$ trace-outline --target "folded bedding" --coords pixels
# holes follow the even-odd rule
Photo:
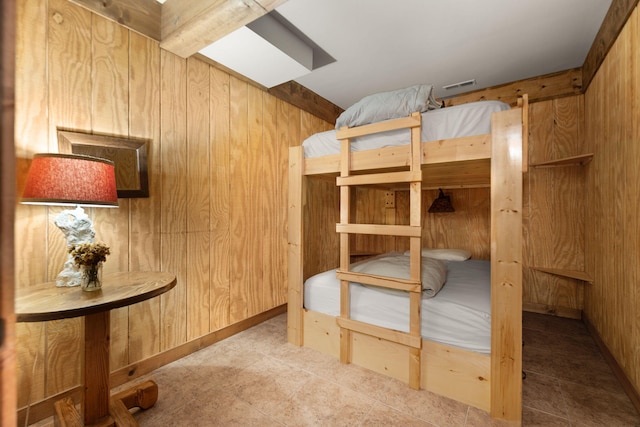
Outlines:
[[[382,92],[366,96],[348,108],[337,118],[335,128],[339,129],[344,126],[353,127],[395,118],[405,117],[414,112],[424,112],[433,109],[437,109],[441,107],[440,103],[436,100],[433,90],[433,85],[429,84],[422,84],[386,92]]]
[[[423,338],[437,342],[485,354],[490,354],[491,307],[490,302],[490,262],[482,260],[453,261],[447,260],[436,260],[446,266],[446,280],[438,293],[433,297],[423,291],[421,306],[422,319],[421,330]],[[351,305],[351,318],[364,322],[391,329],[409,332],[409,297],[407,292],[385,289],[373,286],[367,286],[357,283],[350,283]],[[337,317],[340,312],[340,283],[336,276],[336,270],[330,270],[311,277],[304,283],[304,308]],[[362,265],[400,257],[407,258],[404,262],[408,267],[408,254],[390,253],[354,264],[351,269],[362,269]],[[423,265],[429,262],[427,257],[423,257]]]
[[[491,113],[510,109],[509,105],[500,101],[480,101],[439,109],[432,109],[422,112],[423,125],[421,131],[421,141],[425,142],[491,133]],[[406,145],[410,143],[410,131],[406,129],[400,129],[352,139],[351,151],[359,151],[394,146]],[[340,153],[340,143],[336,138],[336,130],[331,130],[312,135],[302,143],[305,157],[310,158]]]
[[[386,254],[382,254],[354,264],[350,267],[350,271],[402,279],[409,279],[410,258],[404,254],[396,252]],[[440,291],[445,282],[447,273],[446,265],[443,261],[432,258],[422,258],[421,278],[423,295],[424,298],[432,298]],[[387,288],[377,287],[381,291],[393,291]]]

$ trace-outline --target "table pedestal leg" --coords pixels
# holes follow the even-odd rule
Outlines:
[[[110,371],[109,366],[110,324],[110,311],[105,311],[85,316],[85,348],[83,372],[84,394],[84,401],[82,405],[85,426],[98,423],[101,419],[109,416],[110,389],[109,382]]]

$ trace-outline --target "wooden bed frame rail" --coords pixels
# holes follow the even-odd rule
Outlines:
[[[492,417],[504,420],[513,425],[521,425],[522,409],[522,177],[525,167],[528,103],[525,95],[518,107],[492,114],[491,134],[430,142],[420,142],[420,114],[390,122],[394,129],[409,128],[412,136],[411,145],[356,152],[349,151],[349,139],[363,134],[384,131],[389,122],[338,130],[337,137],[342,138],[340,155],[305,160],[301,146],[290,148],[289,166],[289,282],[288,341],[293,344],[305,346],[340,357],[341,362],[354,363],[405,381],[412,387],[429,390],[490,412]],[[487,356],[422,339],[420,332],[421,193],[423,182],[464,187],[491,184],[491,356]],[[337,275],[341,283],[341,315],[337,318],[303,309],[303,260],[304,228],[303,217],[307,176],[330,173],[340,187],[340,223],[335,226],[340,236],[340,264]],[[349,235],[353,233],[400,235],[410,237],[410,279],[405,281],[349,272],[350,254]],[[355,280],[372,285],[407,290],[410,294],[410,331],[404,333],[350,320],[348,283]],[[350,200],[352,186],[393,183],[410,183],[410,226],[389,226],[351,223]],[[450,169],[453,164],[464,178],[457,181]],[[367,170],[367,175],[353,174]]]

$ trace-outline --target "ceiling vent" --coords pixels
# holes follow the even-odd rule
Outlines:
[[[335,60],[284,18],[276,12],[272,12],[229,34],[201,50],[201,54],[243,75],[268,88],[295,79]]]
[[[468,80],[443,86],[443,89],[448,90],[465,87],[465,86],[469,86],[477,84],[475,79],[471,79],[469,80]]]

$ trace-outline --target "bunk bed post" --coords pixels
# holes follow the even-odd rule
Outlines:
[[[289,148],[289,170],[288,240],[288,317],[287,321],[288,329],[288,342],[298,346],[303,345],[303,254],[302,248],[303,238],[303,210],[304,182],[306,178],[303,174],[304,156],[302,145]]]
[[[410,226],[420,228],[419,236],[410,237],[410,279],[417,282],[421,281],[422,258],[421,254],[422,242],[422,211],[421,207],[422,189],[422,174],[421,169],[422,161],[421,128],[422,118],[420,112],[416,112],[411,115],[420,125],[411,128],[411,171],[418,180],[410,182]],[[422,342],[421,319],[421,312],[422,292],[409,292],[410,302],[410,334]],[[409,386],[413,389],[420,390],[421,378],[421,347],[409,347],[410,356],[409,365]]]
[[[351,224],[351,186],[340,186],[340,224]],[[340,282],[340,317],[346,319],[350,319],[350,281],[341,279]],[[344,232],[340,234],[340,271],[349,271],[351,249],[350,248],[350,234]],[[340,359],[341,363],[351,363],[351,331],[341,326],[340,331]],[[346,138],[341,141],[340,177],[348,177],[350,174],[350,139]]]
[[[523,146],[523,112],[520,108],[492,114],[491,198],[491,304],[492,312],[491,335],[491,417],[505,420],[514,425],[521,425],[522,411],[522,224]]]

